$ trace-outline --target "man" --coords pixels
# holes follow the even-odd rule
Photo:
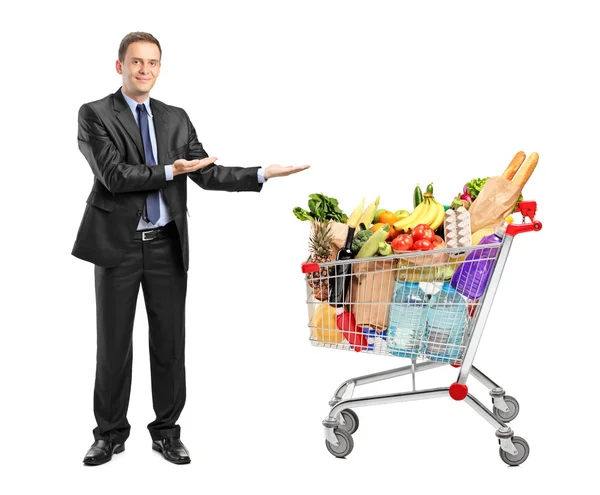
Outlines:
[[[121,43],[115,69],[122,77],[122,86],[116,93],[82,106],[79,112],[78,145],[95,175],[94,182],[72,252],[74,256],[95,264],[97,323],[97,360],[94,395],[94,410],[97,426],[93,431],[95,441],[82,462],[87,465],[99,465],[110,461],[113,454],[122,452],[131,429],[126,417],[131,385],[132,361],[132,333],[138,292],[141,283],[149,322],[152,396],[156,419],[148,425],[153,448],[174,464],[190,463],[189,453],[181,441],[178,420],[186,399],[184,355],[185,333],[185,303],[189,254],[186,212],[187,177],[204,189],[231,191],[260,191],[266,179],[298,173],[309,166],[289,167],[271,165],[264,169],[257,167],[227,167],[215,164],[217,158],[208,156],[197,138],[195,129],[184,110],[148,97],[160,72],[162,51],[159,42],[151,34],[136,32],[127,35]]]

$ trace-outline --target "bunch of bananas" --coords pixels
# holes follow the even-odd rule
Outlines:
[[[418,225],[421,224],[428,224],[434,231],[443,224],[445,210],[443,205],[436,201],[432,194],[426,193],[425,192],[423,200],[420,204],[418,204],[410,215],[396,222],[393,226],[395,230],[407,233]]]

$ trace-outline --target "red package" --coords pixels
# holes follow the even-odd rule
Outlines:
[[[337,315],[336,321],[338,329],[341,331],[345,339],[350,343],[352,348],[357,352],[367,348],[367,340],[363,333],[361,328],[356,325],[354,314],[348,312],[344,312]]]

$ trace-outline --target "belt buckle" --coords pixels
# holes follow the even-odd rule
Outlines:
[[[151,230],[147,231],[142,231],[142,241],[149,241],[154,239],[151,237],[146,238],[146,234],[154,234],[155,232],[154,230]]]

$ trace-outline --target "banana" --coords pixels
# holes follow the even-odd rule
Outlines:
[[[410,229],[414,229],[418,224],[423,223],[422,218],[428,213],[430,206],[431,206],[429,202],[423,201],[417,206],[409,216],[405,218],[400,220],[393,225],[396,230],[408,231]]]
[[[438,210],[437,215],[433,221],[430,225],[431,227],[434,231],[439,228],[442,224],[444,220],[445,210],[443,205],[434,200],[435,206],[436,206]]]
[[[414,229],[417,225],[422,224],[429,225],[428,219],[432,217],[435,212],[435,207],[433,203],[427,198],[425,198],[424,201],[426,204],[422,215],[417,218],[410,226],[411,229]]]
[[[420,223],[427,224],[425,225],[431,226],[431,225],[437,217],[439,211],[436,204],[431,197],[426,197],[424,201],[428,201],[428,208],[426,212],[421,219]]]

